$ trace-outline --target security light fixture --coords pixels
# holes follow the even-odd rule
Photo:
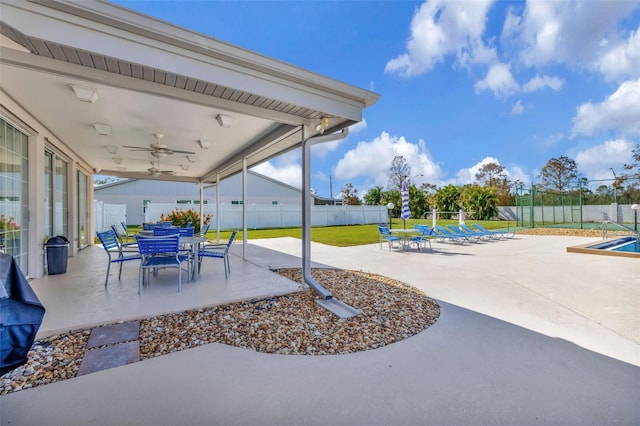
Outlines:
[[[316,125],[316,131],[317,131],[321,134],[323,134],[325,130],[329,127],[329,118],[327,117],[323,117],[320,121],[318,125]]]

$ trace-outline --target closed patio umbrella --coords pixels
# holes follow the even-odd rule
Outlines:
[[[0,254],[0,375],[7,373],[27,362],[27,355],[33,344],[35,337],[44,317],[45,309],[40,302],[12,256],[5,254]]]
[[[406,229],[406,219],[411,218],[411,213],[409,207],[409,194],[407,186],[405,180],[402,185],[401,195],[402,203],[401,217],[403,221],[404,228]]]

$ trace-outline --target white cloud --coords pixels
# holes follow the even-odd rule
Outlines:
[[[477,174],[482,166],[492,163],[500,164],[499,160],[494,157],[488,156],[471,167],[458,170],[454,179],[451,183],[458,185],[472,184],[477,182],[475,175]],[[525,183],[530,182],[530,177],[518,166],[514,165],[510,167],[503,166],[505,167],[504,173],[512,182],[519,181]]]
[[[635,81],[627,81],[621,84],[618,89],[601,103],[594,104],[590,102],[580,105],[577,110],[577,114],[573,119],[573,123],[572,136],[581,135],[592,135],[598,131],[611,129],[620,131],[624,134],[633,135],[640,135],[640,78]]]
[[[411,35],[407,43],[406,52],[391,60],[385,66],[385,73],[397,73],[404,76],[409,77],[421,74],[430,70],[447,55],[456,53],[461,63],[471,62],[475,63],[491,61],[495,56],[495,51],[486,47],[482,41],[481,37],[484,32],[487,19],[487,13],[494,0],[480,0],[469,2],[448,2],[444,0],[431,0],[422,4],[414,16],[411,23]]]
[[[299,162],[300,155],[299,150],[295,150],[278,157],[274,159],[260,164],[250,169],[251,170],[269,177],[276,180],[286,183],[297,188],[302,188],[302,168]]]
[[[391,164],[395,155],[402,155],[407,160],[413,175],[421,174],[424,176],[414,179],[416,183],[427,182],[436,182],[441,174],[440,166],[434,162],[422,139],[417,143],[408,142],[404,137],[394,137],[383,131],[380,136],[369,142],[363,141],[358,143],[356,147],[348,151],[338,162],[335,168],[335,177],[340,180],[348,180],[360,177],[368,177],[372,185],[387,186]]]
[[[624,164],[632,162],[632,150],[635,144],[623,139],[616,139],[607,141],[601,144],[593,146],[585,150],[578,152],[576,156],[576,162],[581,172],[590,179],[609,179],[613,178],[613,174],[610,169],[617,169],[621,172]]]
[[[548,87],[555,91],[560,90],[564,85],[564,81],[558,77],[545,75],[541,76],[537,75],[528,82],[524,84],[522,88],[523,92],[528,93],[537,91]]]
[[[507,97],[521,90],[511,73],[509,64],[501,63],[498,62],[491,65],[484,79],[476,82],[475,87],[476,92],[480,92],[488,90],[493,92],[496,97]]]
[[[555,62],[563,62],[591,67],[607,49],[607,44],[602,40],[617,41],[617,23],[625,16],[638,7],[637,2],[625,1],[580,1],[550,0],[544,1],[528,0],[522,16],[516,15],[512,9],[505,20],[502,36],[503,40],[513,40],[516,46],[521,52],[521,59],[526,66],[540,66]]]
[[[522,104],[520,100],[518,100],[513,106],[511,112],[512,115],[517,115],[521,114],[524,110],[524,106]]]
[[[621,81],[627,78],[635,78],[640,76],[640,26],[635,32],[632,31],[628,40],[621,42],[614,46],[608,51],[598,60],[597,67],[606,79],[610,81]]]
[[[349,133],[352,134],[356,134],[367,128],[367,121],[363,117],[362,121],[359,122],[349,127]]]

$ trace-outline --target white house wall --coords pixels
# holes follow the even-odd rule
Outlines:
[[[143,200],[148,200],[153,203],[174,203],[178,200],[199,200],[199,185],[191,183],[151,180],[134,180],[116,184],[112,184],[101,187],[96,187],[93,198],[106,204],[127,204],[127,223],[131,225],[140,224],[144,221]],[[248,183],[248,196],[247,203],[262,204],[269,204],[300,205],[301,201],[301,192],[291,187],[271,180],[250,172],[247,175]],[[220,182],[220,203],[229,204],[233,202],[242,200],[242,176],[237,174]],[[212,206],[216,204],[216,186],[205,186],[204,195],[205,202]]]
[[[45,187],[44,177],[45,161],[45,148],[68,161],[67,179],[68,185],[67,200],[69,211],[67,222],[68,235],[65,236],[70,240],[69,251],[70,256],[74,256],[78,250],[78,227],[77,171],[81,170],[92,179],[92,173],[84,160],[79,157],[41,123],[39,119],[25,110],[0,88],[0,116],[28,136],[29,154],[28,175],[29,185],[28,254],[28,271],[22,271],[31,278],[39,278],[45,273],[44,246],[45,238],[50,236],[46,235],[44,211]],[[87,193],[87,200],[93,199],[93,188],[89,186]],[[89,223],[87,231],[88,236],[94,235],[93,224]],[[93,217],[92,204],[88,202],[89,216]],[[89,243],[93,244],[93,239],[89,236]]]

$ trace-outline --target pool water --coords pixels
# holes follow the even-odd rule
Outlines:
[[[640,249],[638,241],[635,237],[624,237],[613,240],[589,246],[590,249],[619,251],[640,253]]]
[[[638,240],[635,236],[628,236],[602,242],[572,247],[567,247],[567,251],[570,252],[605,255],[631,257],[640,258],[640,244]]]

